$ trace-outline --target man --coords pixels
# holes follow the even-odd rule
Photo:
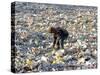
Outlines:
[[[61,48],[64,49],[64,40],[67,39],[69,34],[68,31],[60,27],[49,27],[48,30],[49,33],[53,33],[53,39],[54,39],[53,43],[53,47],[54,49],[56,44],[57,49]]]

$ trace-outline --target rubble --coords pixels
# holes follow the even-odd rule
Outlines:
[[[53,71],[75,70],[80,69],[84,69],[97,68],[97,25],[96,20],[97,22],[96,16],[97,18],[97,8],[93,7],[88,7],[72,6],[56,5],[38,4],[24,3],[29,5],[25,5],[22,3],[17,3],[16,5],[15,22],[16,20],[15,27],[15,43],[16,45],[15,46],[17,50],[15,60],[15,67],[17,72],[29,72],[33,71],[34,72]],[[47,32],[48,25],[49,26],[59,26],[67,29],[69,33],[69,37],[68,38],[65,42],[64,45],[64,49],[61,49],[57,50],[52,48],[53,36]]]

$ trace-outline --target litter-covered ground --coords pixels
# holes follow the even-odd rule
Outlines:
[[[20,2],[16,2],[15,5],[15,50],[12,50],[12,57],[15,57],[12,59],[16,62],[14,64],[16,72],[36,72],[55,71],[63,71],[72,70],[89,69],[93,69],[97,68],[97,9],[96,7],[86,6],[61,5],[41,4],[34,3]],[[64,49],[58,49],[60,50],[54,49],[52,47],[53,39],[53,35],[47,32],[47,28],[50,26],[54,26],[57,27],[57,26],[61,27],[65,29],[69,32],[69,36],[68,38],[64,43]],[[15,55],[13,55],[14,51],[16,52]]]

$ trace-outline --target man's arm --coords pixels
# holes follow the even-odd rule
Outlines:
[[[53,48],[54,48],[56,43],[57,37],[55,33],[53,36],[54,40],[53,41]]]

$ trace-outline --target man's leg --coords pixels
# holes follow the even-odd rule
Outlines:
[[[61,48],[60,47],[60,44],[58,39],[57,44],[57,49]]]
[[[60,47],[60,38],[58,36],[56,42],[57,49],[61,48]]]
[[[60,41],[61,43],[60,44],[62,49],[64,49],[64,38],[62,37]]]

